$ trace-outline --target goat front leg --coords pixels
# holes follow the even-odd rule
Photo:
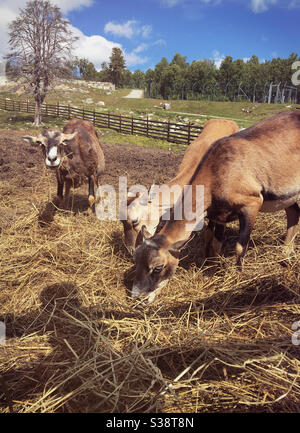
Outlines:
[[[225,225],[215,223],[210,220],[204,234],[205,250],[205,256],[206,258],[219,256],[218,255],[220,254],[223,242],[224,233],[225,229]]]
[[[222,248],[224,235],[225,229],[225,225],[221,224],[216,224],[212,242],[212,253],[214,257],[215,257],[221,254],[220,253]]]
[[[88,177],[89,189],[89,197],[88,195],[89,207],[91,211],[95,202],[95,179],[94,175],[92,175]]]
[[[286,214],[287,218],[287,231],[286,236],[284,242],[284,248],[283,246],[284,254],[285,258],[288,259],[293,251],[294,244],[294,240],[298,232],[298,226],[300,210],[298,204],[296,203],[291,206],[285,209]]]
[[[262,200],[258,199],[254,200],[242,208],[239,213],[239,221],[240,225],[239,236],[238,241],[236,245],[236,253],[237,265],[240,271],[242,268],[242,263],[247,250],[251,232],[254,226],[257,215],[262,204]]]
[[[58,174],[60,173],[56,173],[57,183],[57,198],[58,206],[60,206],[62,204],[63,200],[63,196],[64,180],[62,180],[60,175]]]
[[[65,195],[63,203],[63,207],[66,209],[68,209],[69,205],[70,191],[72,185],[72,181],[70,180],[66,180],[65,183]]]
[[[215,223],[210,220],[209,221],[204,233],[204,242],[205,258],[209,258],[210,256],[211,244],[213,239]]]
[[[287,218],[287,232],[286,237],[283,243],[287,246],[292,245],[296,236],[298,232],[298,226],[300,210],[298,204],[296,203],[291,206],[285,209],[286,214]]]

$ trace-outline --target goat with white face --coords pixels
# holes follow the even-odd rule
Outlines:
[[[222,225],[239,218],[240,227],[236,251],[237,266],[241,269],[248,243],[258,212],[274,212],[285,209],[287,219],[287,233],[284,245],[292,246],[296,234],[300,211],[296,201],[300,199],[300,112],[283,112],[264,120],[253,126],[231,136],[216,141],[208,150],[196,169],[190,181],[192,192],[192,207],[195,212],[196,185],[204,185],[204,205],[202,219],[206,216],[212,221]],[[180,250],[189,239],[191,231],[187,226],[188,221],[171,218],[153,238],[143,229],[144,241],[135,252],[136,273],[132,290],[132,297],[148,297],[150,302],[172,276],[178,266]],[[180,201],[184,204],[184,196]]]
[[[239,128],[236,122],[224,119],[211,119],[205,123],[202,133],[190,144],[179,167],[177,176],[171,180],[167,184],[159,186],[159,192],[155,195],[153,188],[150,189],[148,202],[146,196],[139,193],[129,193],[127,200],[127,218],[122,220],[124,231],[125,243],[129,251],[133,253],[136,247],[142,242],[141,229],[144,225],[149,233],[154,234],[158,225],[160,218],[166,210],[173,206],[179,197],[184,186],[188,183],[198,164],[212,143],[218,139],[232,134],[238,132]],[[165,185],[174,191],[166,201],[161,191]],[[213,245],[213,230],[209,230],[207,238]],[[207,245],[207,252],[211,245]],[[218,252],[213,251],[212,255]],[[209,227],[212,229],[212,223]]]
[[[87,178],[89,185],[89,203],[91,208],[95,200],[95,183],[97,186],[99,176],[103,173],[105,166],[105,161],[103,152],[95,129],[91,123],[87,121],[77,119],[73,119],[66,124],[62,131],[52,131],[45,129],[37,137],[31,136],[24,136],[23,139],[33,145],[41,148],[47,168],[55,170],[57,181],[57,194],[60,204],[63,199],[63,190],[65,184],[65,201],[68,202],[69,193],[71,187],[78,188]]]
[[[23,139],[28,142],[32,145],[41,147],[43,155],[45,159],[45,163],[48,168],[57,168],[60,164],[64,154],[62,146],[67,146],[69,140],[71,140],[76,136],[77,132],[75,132],[72,134],[64,134],[59,131],[51,131],[47,129],[43,129],[42,133],[36,137],[32,136],[23,136]]]

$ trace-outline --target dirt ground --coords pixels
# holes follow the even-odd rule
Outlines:
[[[16,202],[18,195],[22,201],[21,210],[17,205],[13,210],[10,206],[0,209],[0,230],[1,224],[8,225],[12,217],[24,214],[26,207],[30,208],[33,202],[40,209],[40,203],[48,197],[49,201],[55,198],[56,190],[56,183],[55,172],[46,169],[41,151],[23,140],[21,136],[27,134],[20,131],[14,131],[0,130],[0,182],[0,193],[13,197]],[[119,144],[108,144],[102,143],[106,166],[105,172],[100,180],[101,184],[113,185],[118,193],[119,177],[127,177],[127,185],[141,184],[149,188],[153,182],[159,184],[171,179],[175,174],[182,158],[181,154],[177,154],[160,149],[147,148],[139,146]],[[87,198],[87,185],[82,185],[81,187],[73,191],[74,197],[73,208],[76,212],[80,210],[86,210],[88,205]],[[46,211],[45,217],[46,223],[49,219]]]
[[[110,184],[117,188],[118,182],[120,176],[127,176],[128,180],[128,186],[135,184],[141,184],[148,187],[153,183],[161,183],[168,180],[175,175],[179,164],[182,158],[182,155],[169,152],[164,150],[148,148],[133,145],[129,146],[122,144],[103,144],[102,145],[105,154],[106,168],[105,173],[102,178],[101,183],[106,184]],[[0,130],[0,180],[23,187],[27,194],[27,188],[34,188],[41,180],[41,175],[44,170],[44,163],[41,151],[31,146],[21,138],[27,134],[20,131],[14,131]],[[55,173],[51,174],[55,180]]]

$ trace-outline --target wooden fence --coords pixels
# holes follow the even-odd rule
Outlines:
[[[146,136],[151,138],[165,140],[174,143],[187,145],[201,134],[202,128],[191,123],[186,124],[180,123],[173,123],[169,121],[155,121],[148,118],[144,119],[106,113],[97,112],[96,110],[89,110],[84,107],[80,108],[67,105],[62,105],[58,102],[57,104],[51,104],[43,103],[41,109],[41,114],[44,116],[59,117],[67,119],[78,118],[91,121],[96,127],[113,129],[119,132],[130,134]],[[8,99],[0,99],[0,108],[4,110],[31,113],[35,113],[35,104],[30,101],[15,101]]]

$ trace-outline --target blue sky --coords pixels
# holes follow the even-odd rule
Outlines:
[[[130,70],[154,68],[164,55],[170,62],[176,51],[187,57],[188,62],[205,58],[214,59],[218,65],[224,56],[230,55],[234,58],[248,59],[254,53],[262,60],[269,60],[277,56],[286,57],[292,52],[300,53],[300,28],[299,24],[300,12],[300,0],[126,0],[52,0],[62,8],[64,16],[69,19],[79,39],[76,48],[76,54],[80,57],[87,57],[98,69],[103,61],[107,61],[113,46],[118,46],[124,50],[127,66]],[[4,23],[17,15],[19,5],[24,7],[26,1],[16,0],[0,0],[0,26],[4,32]],[[5,37],[0,50],[5,48]]]

